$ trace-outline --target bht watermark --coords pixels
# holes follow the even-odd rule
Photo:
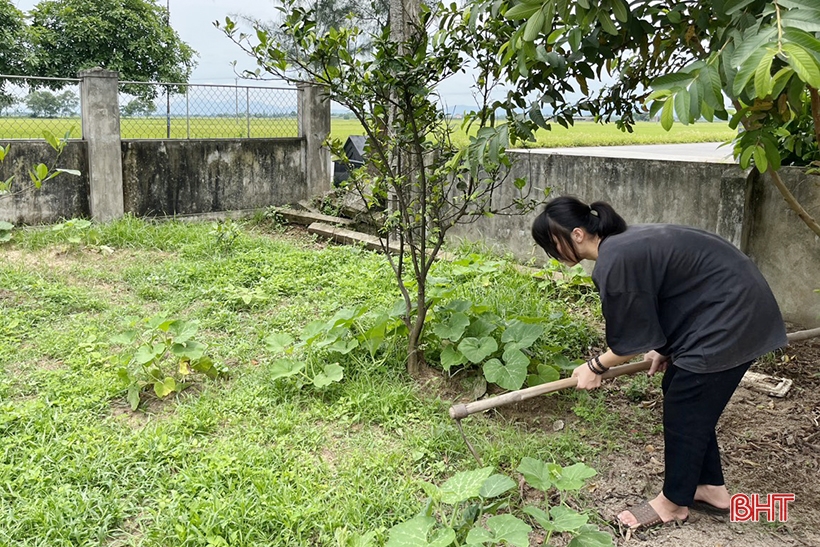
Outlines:
[[[762,514],[768,522],[786,522],[788,518],[788,502],[796,501],[794,493],[769,493],[765,497],[755,494],[750,495],[739,493],[732,495],[730,502],[730,522],[738,522],[759,521]]]

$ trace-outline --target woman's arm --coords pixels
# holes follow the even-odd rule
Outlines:
[[[584,363],[576,368],[573,372],[572,376],[578,378],[577,389],[594,389],[600,387],[602,380],[600,375],[592,371],[588,363]],[[597,362],[593,358],[593,366],[597,368],[599,361],[601,367],[606,369],[623,364],[631,360],[637,355],[621,356],[616,354],[610,350],[598,356]]]

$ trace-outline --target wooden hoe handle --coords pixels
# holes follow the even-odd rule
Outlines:
[[[508,404],[525,400],[537,396],[576,386],[577,378],[571,377],[507,393],[502,395],[465,404],[454,405],[449,410],[450,417],[454,419],[459,420],[473,414]],[[600,376],[605,379],[647,370],[651,367],[651,360],[612,367]]]

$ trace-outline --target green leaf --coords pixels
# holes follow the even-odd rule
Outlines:
[[[765,173],[768,169],[768,161],[766,156],[765,149],[759,145],[755,145],[753,154],[755,166],[760,173]]]
[[[129,330],[112,337],[110,341],[114,344],[128,345],[133,344],[136,340],[138,334],[136,330]],[[0,229],[2,229],[2,223],[0,223]]]
[[[494,474],[487,479],[483,484],[478,495],[485,499],[489,499],[497,497],[515,488],[516,484],[512,479],[502,474]]]
[[[722,84],[719,72],[713,65],[707,65],[701,72],[706,81],[705,82],[705,87],[711,91],[705,97],[706,102],[715,110],[722,110],[724,107],[724,100],[722,90]]]
[[[691,98],[689,92],[686,90],[680,90],[675,94],[674,103],[675,111],[680,122],[685,125],[688,125],[690,121],[690,104]]]
[[[800,9],[798,10],[790,10],[781,14],[781,22],[784,28],[795,29],[799,29],[804,31],[813,33],[820,32],[820,9]]]
[[[469,327],[466,332],[469,337],[482,338],[488,336],[495,331],[498,327],[499,318],[493,314],[489,313],[485,313],[477,317],[473,318]]]
[[[424,481],[420,481],[421,488],[428,497],[437,502],[440,502],[442,494],[439,487],[431,483]]]
[[[609,534],[600,531],[587,524],[586,528],[591,528],[588,530],[584,530],[574,537],[573,538],[568,545],[568,547],[613,547],[614,545],[612,538]]]
[[[456,538],[455,533],[452,529],[446,528],[439,530],[429,542],[427,538],[437,523],[434,518],[422,515],[419,515],[410,520],[392,527],[389,531],[389,537],[385,547],[446,547],[452,544]]]
[[[688,87],[690,83],[695,79],[693,74],[681,72],[676,72],[659,77],[652,81],[651,85],[652,89],[659,91],[681,89]]]
[[[302,371],[305,367],[305,363],[287,359],[277,359],[270,364],[269,371],[269,379],[274,380],[295,375]]]
[[[526,24],[523,36],[523,40],[527,42],[531,42],[541,33],[545,20],[545,13],[543,7],[535,12],[528,20]]]
[[[323,370],[325,375],[333,382],[340,382],[343,378],[343,368],[338,363],[334,363],[325,365]]]
[[[154,383],[154,391],[158,397],[162,398],[177,390],[177,385],[175,379],[171,377],[167,377],[162,381],[158,381]]]
[[[136,385],[132,385],[128,387],[127,396],[127,402],[130,404],[132,411],[136,411],[139,405],[140,401],[140,388]]]
[[[493,338],[488,336],[481,338],[477,338],[469,337],[462,340],[458,346],[458,350],[471,362],[476,364],[481,362],[498,349],[497,341]]]
[[[449,371],[452,367],[461,365],[466,363],[467,361],[466,357],[455,348],[455,346],[449,345],[444,348],[440,355],[441,365],[445,371]]]
[[[820,88],[820,70],[813,56],[800,46],[792,43],[787,43],[782,45],[782,50],[787,56],[787,61],[789,65],[798,75],[802,81],[815,88]]]
[[[38,178],[41,180],[47,177],[49,172],[48,168],[45,164],[41,163],[35,167],[35,170]]]
[[[525,348],[529,347],[544,333],[545,329],[543,325],[536,323],[525,323],[515,318],[508,326],[502,335],[501,341],[503,343],[516,342],[519,348]]]
[[[701,115],[701,100],[700,91],[702,88],[702,84],[699,79],[689,87],[690,101],[690,108],[688,114],[689,120],[693,123],[699,119]]]
[[[152,361],[163,354],[166,348],[165,344],[155,344],[154,346],[144,345],[140,346],[134,356],[135,363],[139,365],[144,365]]]
[[[782,6],[791,9],[807,9],[820,10],[820,0],[778,0],[778,4]]]
[[[440,487],[442,495],[441,502],[454,505],[480,496],[481,490],[484,483],[493,473],[493,467],[486,467],[480,469],[460,472],[456,474],[447,481]]]
[[[195,321],[174,320],[168,327],[167,332],[173,336],[175,342],[183,343],[195,335],[198,330],[198,323]]]
[[[560,377],[559,371],[554,367],[544,363],[542,363],[537,365],[537,370],[536,374],[530,375],[527,378],[527,382],[529,386],[533,386],[558,380]]]
[[[60,145],[58,140],[51,132],[47,130],[43,130],[42,134],[44,138],[51,147],[55,150],[59,151]]]
[[[171,351],[174,355],[192,360],[196,360],[202,357],[207,347],[203,344],[192,340],[189,340],[183,343],[175,343],[170,347]]]
[[[505,18],[512,20],[529,19],[530,17],[541,9],[540,4],[531,4],[519,3],[508,10],[505,14]]]
[[[486,543],[494,542],[494,536],[488,531],[480,527],[475,527],[470,529],[466,538],[465,541],[468,546],[483,545]]]
[[[768,49],[761,59],[755,71],[755,77],[754,81],[755,85],[756,97],[762,99],[771,94],[774,82],[772,78],[771,69],[772,63],[776,53],[773,49]]]
[[[741,40],[736,43],[736,47],[731,56],[729,61],[724,61],[724,67],[732,66],[737,67],[743,66],[752,55],[763,50],[769,41],[776,37],[777,33],[777,28],[769,27],[759,31],[755,26],[746,30]],[[756,67],[760,59],[752,62],[753,67]]]
[[[433,332],[441,339],[448,339],[454,342],[458,341],[464,333],[466,329],[470,324],[470,319],[466,314],[459,312],[452,314],[446,323],[443,322],[438,324],[433,328]]]
[[[551,475],[546,464],[543,461],[528,457],[524,457],[516,470],[523,475],[527,483],[532,487],[542,491],[546,492],[553,486]]]
[[[768,162],[772,170],[776,171],[780,169],[781,165],[781,159],[779,150],[774,140],[769,138],[763,138],[762,140]]]
[[[614,24],[607,13],[602,10],[598,12],[597,18],[600,24],[602,29],[607,33],[614,36],[618,35],[618,31]]]
[[[612,0],[611,7],[616,18],[619,22],[625,23],[628,19],[629,12],[626,3],[622,0]]]
[[[504,514],[491,517],[487,520],[486,526],[493,532],[495,542],[498,543],[504,542],[517,547],[529,547],[529,534],[532,528],[524,522],[511,514]]]
[[[559,476],[555,481],[555,486],[560,490],[579,490],[584,484],[587,479],[596,475],[598,471],[580,462],[570,466],[562,468]]]
[[[664,130],[669,131],[672,127],[674,122],[673,99],[669,99],[665,100],[662,108],[660,120],[661,120],[661,124]]]
[[[487,361],[483,366],[483,372],[487,381],[494,383],[505,389],[511,390],[515,390],[520,388],[526,378],[527,367],[506,366],[497,359],[494,358]]]
[[[530,358],[514,345],[511,344],[506,347],[502,357],[505,366],[514,368],[515,369],[523,369],[525,373],[530,363]]]
[[[751,146],[744,149],[741,154],[739,160],[739,164],[742,169],[745,169],[749,167],[752,155],[756,147],[755,146]]]
[[[283,353],[292,345],[294,341],[293,337],[286,333],[275,333],[266,337],[263,341],[268,351],[275,354]]]
[[[767,53],[767,48],[760,47],[751,54],[740,67],[735,77],[733,85],[733,93],[737,96],[741,94],[759,66],[761,60]]]
[[[813,35],[805,31],[798,29],[786,29],[783,33],[783,38],[785,42],[792,42],[800,46],[813,55],[816,59],[820,59],[820,41]]]
[[[730,15],[742,9],[755,1],[753,0],[727,0],[723,5],[723,11],[726,15]]]
[[[555,531],[562,532],[572,532],[577,530],[588,522],[588,516],[580,513],[568,507],[561,505],[550,508],[550,513]]]
[[[523,509],[525,514],[529,515],[535,519],[536,523],[546,531],[551,532],[555,531],[553,524],[548,514],[540,508],[533,506],[528,506]]]

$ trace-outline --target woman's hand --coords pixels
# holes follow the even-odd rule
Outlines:
[[[572,373],[572,377],[577,378],[577,383],[576,388],[588,390],[595,389],[601,386],[602,382],[601,376],[591,371],[586,363],[578,366]]]
[[[653,350],[646,353],[643,360],[653,361],[647,373],[650,377],[651,376],[658,372],[665,372],[669,363],[669,357],[661,354]]]

